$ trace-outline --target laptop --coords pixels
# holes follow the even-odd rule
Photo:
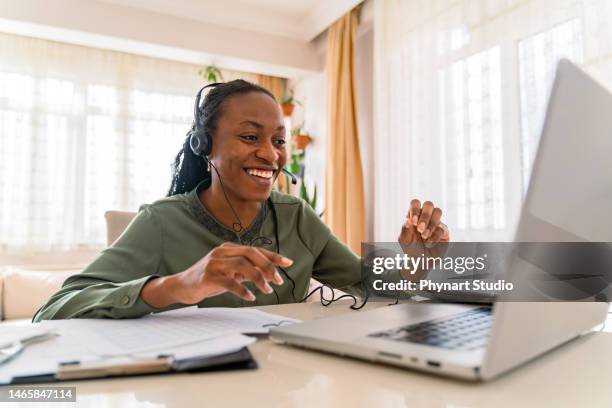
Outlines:
[[[478,381],[490,380],[592,330],[606,319],[609,304],[605,302],[522,302],[498,301],[492,306],[457,304],[431,304],[407,303],[295,324],[272,329],[270,334],[273,341],[365,360],[425,371],[436,374]],[[554,242],[611,242],[612,220],[608,213],[612,205],[612,174],[609,155],[612,150],[612,95],[571,62],[563,59],[558,65],[527,194],[515,236],[517,242],[549,241]],[[521,273],[521,264],[513,263],[505,273],[513,276]],[[587,202],[589,217],[577,217],[585,212]]]

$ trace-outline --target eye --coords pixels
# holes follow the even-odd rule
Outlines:
[[[244,141],[252,142],[257,141],[257,136],[255,135],[240,135],[241,139],[246,140]]]
[[[280,146],[284,145],[286,144],[286,140],[284,139],[282,139],[278,138],[280,139],[276,139],[275,138],[274,143]]]

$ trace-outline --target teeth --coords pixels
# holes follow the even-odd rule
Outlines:
[[[252,169],[247,169],[247,173],[251,175],[257,176],[263,178],[269,179],[272,178],[273,173],[274,172],[270,170]]]

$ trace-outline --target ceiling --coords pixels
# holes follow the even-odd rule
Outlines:
[[[170,15],[223,26],[307,41],[311,40],[327,28],[332,22],[362,0],[220,0],[100,0],[108,3]]]
[[[0,31],[15,34],[178,61],[201,65],[215,64],[227,69],[293,78],[320,73],[324,64],[324,32],[336,20],[362,2],[360,26],[367,27],[373,17],[371,0],[34,0],[0,1]]]

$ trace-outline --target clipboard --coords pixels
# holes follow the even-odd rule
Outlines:
[[[29,384],[84,380],[147,375],[179,373],[190,373],[247,369],[255,369],[259,367],[248,349],[245,347],[235,352],[217,355],[176,359],[169,355],[160,355],[155,358],[123,358],[84,362],[75,361],[63,363],[59,365],[57,372],[52,373],[13,377],[10,384]]]

